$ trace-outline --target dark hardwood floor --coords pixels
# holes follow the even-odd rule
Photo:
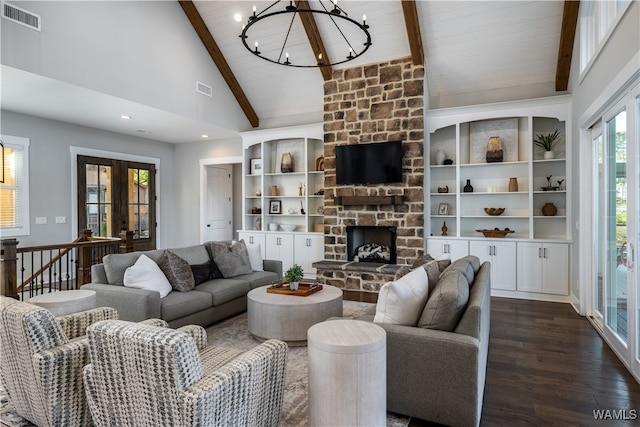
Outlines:
[[[481,426],[613,426],[640,425],[640,386],[602,339],[587,319],[579,315],[568,304],[501,298],[491,299],[491,326],[488,363]],[[633,420],[595,420],[593,410],[624,410],[627,418],[638,417]],[[409,427],[433,426],[433,423],[412,419]]]

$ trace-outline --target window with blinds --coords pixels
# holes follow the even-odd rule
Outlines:
[[[0,174],[0,179],[4,178],[0,185],[0,230],[3,237],[9,237],[29,234],[29,215],[28,166],[28,159],[29,139],[2,135],[1,139],[4,146],[2,153],[2,170]]]

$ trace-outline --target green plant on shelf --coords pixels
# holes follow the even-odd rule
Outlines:
[[[285,274],[285,278],[287,282],[291,283],[295,283],[300,282],[303,278],[303,269],[300,265],[296,264],[295,264],[287,270]]]
[[[556,129],[553,133],[541,134],[536,134],[534,140],[533,139],[534,144],[540,147],[546,151],[551,151],[560,138],[560,132]]]

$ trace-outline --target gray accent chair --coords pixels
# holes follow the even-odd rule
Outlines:
[[[86,401],[82,377],[82,369],[89,361],[88,340],[81,338],[85,333],[87,326],[98,321],[117,318],[117,313],[114,309],[105,307],[67,315],[56,318],[46,309],[10,298],[2,296],[0,300],[0,375],[9,397],[10,404],[20,416],[41,427],[50,426],[62,426],[67,427],[92,425],[91,417]]]
[[[287,346],[283,341],[269,340],[246,352],[232,349],[206,347],[206,333],[203,328],[193,325],[191,333],[165,328],[154,327],[122,321],[104,321],[93,325],[88,329],[91,363],[84,368],[85,387],[92,416],[97,426],[121,426],[125,425],[160,426],[278,426],[284,391]]]
[[[478,426],[480,422],[485,384],[490,328],[490,262],[485,262],[481,266],[477,257],[468,256],[456,261],[440,276],[440,280],[458,279],[457,275],[447,275],[446,271],[460,271],[469,281],[469,299],[460,319],[454,329],[449,331],[391,324],[377,323],[387,332],[387,410],[448,426]],[[374,315],[365,315],[359,319],[373,321]]]

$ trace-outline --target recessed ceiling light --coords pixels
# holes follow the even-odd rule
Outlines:
[[[126,115],[121,115],[121,118],[127,120],[131,119],[133,117]]]
[[[242,15],[239,13],[235,13],[234,16],[234,20],[239,23],[240,22],[242,21]]]
[[[207,138],[210,136],[207,134],[201,134],[201,137],[203,138]]]

